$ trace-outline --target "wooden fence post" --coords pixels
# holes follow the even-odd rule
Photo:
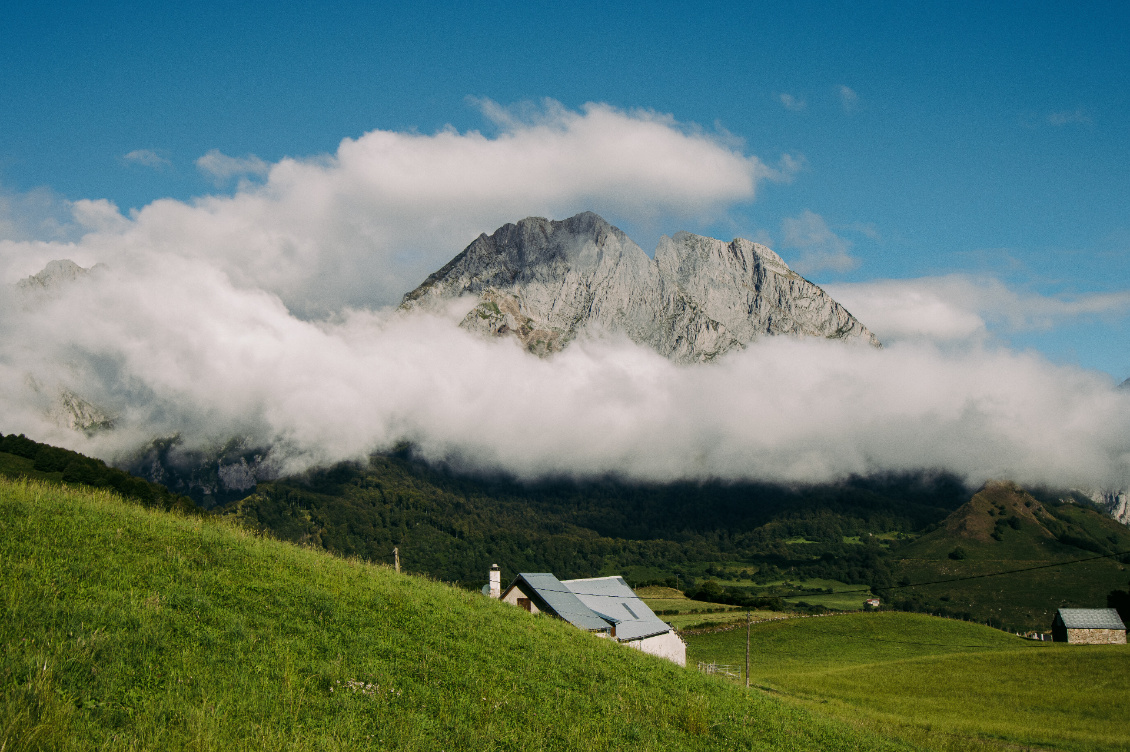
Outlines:
[[[747,636],[746,643],[745,666],[745,683],[747,689],[750,685],[750,641],[751,615],[749,611],[747,611]]]

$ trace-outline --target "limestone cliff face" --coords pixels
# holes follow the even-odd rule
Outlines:
[[[1121,523],[1130,526],[1130,492],[1125,490],[1103,491],[1092,491],[1082,491],[1087,496],[1101,508],[1105,510],[1112,518]]]
[[[678,362],[708,361],[768,333],[860,340],[879,347],[877,338],[823,290],[795,273],[770,249],[741,238],[728,243],[683,232],[661,240],[653,260],[624,233],[589,211],[560,222],[531,217],[478,238],[454,259],[405,296],[401,308],[432,307],[466,295],[475,299],[461,326],[493,335],[513,334],[531,351],[542,355],[561,350],[582,331],[622,333]]]

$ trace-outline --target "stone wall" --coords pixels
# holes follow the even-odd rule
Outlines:
[[[1127,644],[1125,630],[1105,629],[1068,629],[1068,643],[1073,644]]]

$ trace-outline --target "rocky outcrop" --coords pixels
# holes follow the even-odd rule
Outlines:
[[[154,440],[132,456],[118,463],[119,467],[134,475],[164,486],[175,492],[188,496],[201,508],[208,509],[247,497],[256,490],[258,482],[275,479],[278,473],[270,458],[270,449],[244,439],[232,439],[222,446],[205,449],[190,449],[183,446],[178,436]]]
[[[1083,491],[1094,503],[1109,514],[1115,520],[1125,525],[1130,525],[1130,495],[1126,490],[1108,491],[1095,491]]]
[[[742,239],[726,242],[687,233],[662,238],[653,260],[622,232],[595,214],[586,212],[560,222],[531,217],[478,238],[455,258],[403,298],[402,309],[437,307],[465,295],[473,298],[461,326],[488,334],[516,336],[530,351],[543,355],[561,350],[583,331],[621,333],[677,362],[708,361],[765,335],[784,334],[860,341],[880,346],[873,334],[820,288],[794,272],[770,248]]]

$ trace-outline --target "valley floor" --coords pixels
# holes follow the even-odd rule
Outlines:
[[[882,612],[833,615],[756,623],[751,627],[751,678],[753,686],[830,717],[849,720],[925,749],[1054,749],[1103,752],[1130,749],[1130,725],[1126,723],[1125,703],[1130,694],[1130,649],[1126,646],[1083,646],[1034,642],[983,626],[922,615]],[[701,661],[741,667],[745,661],[746,629],[686,636],[689,666]]]

